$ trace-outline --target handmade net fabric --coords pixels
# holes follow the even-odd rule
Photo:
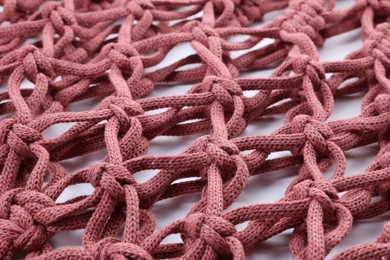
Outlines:
[[[22,252],[30,259],[147,259],[173,258],[194,259],[244,259],[254,246],[288,229],[293,229],[288,246],[295,259],[323,259],[351,231],[354,220],[371,218],[390,210],[390,79],[390,0],[357,0],[353,5],[343,9],[336,9],[332,0],[66,0],[62,1],[26,0],[0,0],[3,9],[0,15],[0,78],[3,91],[0,95],[0,166],[0,259],[11,259]],[[287,189],[283,198],[274,202],[231,208],[252,176],[292,166],[297,176]],[[345,56],[345,61],[319,62],[318,50],[328,38],[348,32],[362,27],[362,48]],[[158,229],[151,209],[158,201],[200,192],[200,199],[185,217]],[[390,224],[386,224],[377,240],[367,244],[358,245],[336,255],[334,259],[379,259],[390,256]],[[346,159],[343,151],[377,142],[381,150],[365,172],[345,176]],[[148,145],[158,136],[185,136],[195,134],[201,135],[181,155],[147,155]],[[335,98],[364,92],[360,115],[350,119],[329,121]],[[285,113],[283,126],[269,135],[244,136],[243,132],[250,122],[261,117]],[[105,159],[86,168],[68,172],[61,161],[92,153],[98,150],[106,150]],[[82,246],[53,248],[50,241],[55,233],[83,229]],[[61,203],[57,200],[67,187],[85,182],[93,186],[93,194],[76,197]],[[181,43],[189,43],[195,54],[184,55],[170,65],[160,65],[168,53]],[[149,93],[163,85],[171,87],[184,84],[193,85],[186,94],[152,97]],[[56,137],[45,138],[42,132],[59,123],[73,123],[72,127]],[[98,106],[91,111],[73,111],[69,106],[86,99],[100,100]],[[159,172],[144,183],[135,181],[134,173],[152,169]],[[246,72],[273,69],[272,76],[264,78],[244,77]],[[257,24],[265,14],[278,10],[281,14],[266,26]],[[173,234],[179,234],[182,242],[168,244],[162,240]],[[269,154],[288,150],[292,155],[270,159]],[[271,43],[254,48],[265,39],[273,39]],[[248,223],[243,230],[238,231],[236,225]],[[29,88],[21,87],[26,81],[33,85]],[[243,51],[243,55],[231,56],[236,51]],[[247,96],[246,91],[255,91],[255,95]],[[331,177],[323,174],[331,168]]]

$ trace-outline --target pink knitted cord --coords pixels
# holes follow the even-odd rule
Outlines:
[[[0,0],[3,9],[0,15],[0,83],[7,88],[0,96],[0,142],[0,259],[13,259],[16,252],[24,252],[28,259],[160,259],[172,258],[193,259],[242,259],[256,245],[288,229],[293,229],[289,244],[294,259],[323,259],[351,231],[354,220],[373,218],[390,210],[390,24],[390,0],[358,0],[349,8],[334,10],[334,0],[73,0],[55,1],[33,0]],[[282,199],[273,203],[255,204],[227,210],[238,198],[251,176],[294,166],[300,169]],[[151,209],[158,201],[201,191],[201,198],[184,218],[158,230]],[[347,32],[362,27],[363,48],[347,55],[345,61],[319,62],[318,48],[329,38]],[[351,248],[337,255],[333,259],[390,259],[390,222],[376,241]],[[150,141],[159,136],[185,136],[195,134],[204,134],[182,153],[174,156],[146,156]],[[364,173],[345,177],[346,159],[343,151],[377,142],[381,150]],[[329,122],[335,98],[365,92],[359,117]],[[241,135],[251,121],[264,116],[285,113],[284,125],[269,135],[245,136]],[[67,173],[61,161],[104,149],[108,152],[104,160],[87,168]],[[82,246],[53,249],[50,240],[57,232],[83,229]],[[63,203],[55,202],[68,186],[89,182],[94,188],[92,195],[76,197]],[[158,69],[146,69],[159,65],[173,48],[181,43],[189,43],[195,53]],[[147,97],[161,82],[167,85],[192,84],[192,88],[184,95]],[[98,107],[92,111],[72,112],[69,108],[73,103],[92,98],[101,100]],[[43,138],[42,132],[58,123],[74,123],[70,129],[52,139]],[[144,183],[137,183],[132,175],[143,170],[160,170],[157,174]],[[265,26],[252,26],[266,14],[280,9],[284,13]],[[273,69],[273,74],[267,78],[245,78],[240,73]],[[169,244],[161,242],[171,234],[180,234],[183,242]],[[292,155],[269,160],[268,154],[288,150]],[[251,49],[266,38],[274,39],[272,43],[257,49]],[[323,175],[333,164],[335,169],[329,179]],[[25,79],[33,84],[33,88],[20,88]],[[247,51],[242,55],[233,59],[232,51]],[[235,225],[249,223],[243,231],[237,231]],[[257,91],[253,97],[244,96],[243,91]],[[238,42],[230,39],[238,35],[248,37]],[[144,113],[158,109],[166,109],[158,113]],[[202,18],[194,18],[200,11]]]

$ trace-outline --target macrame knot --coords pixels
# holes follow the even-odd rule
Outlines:
[[[390,43],[388,39],[388,38],[390,34],[390,27],[389,23],[383,23],[377,25],[374,32],[370,34],[368,39],[366,40],[364,44],[363,51],[366,55],[371,56],[377,59],[386,64],[390,64],[390,53],[389,49]]]
[[[253,23],[254,21],[258,21],[263,19],[262,1],[260,0],[246,0],[244,1],[239,1],[239,3],[236,7],[235,10],[235,14],[237,19],[240,23],[241,25],[246,26]]]
[[[126,97],[109,96],[102,101],[103,105],[104,103],[103,107],[107,107],[111,108],[115,107],[115,109],[120,109],[124,111],[126,115],[133,116],[143,115],[144,111],[141,105],[137,102],[130,98]]]
[[[18,154],[24,157],[32,157],[33,155],[29,146],[33,143],[37,141],[42,139],[42,136],[40,132],[25,125],[14,122],[11,118],[11,120],[4,120],[2,123],[3,127],[1,133],[2,141],[7,143],[11,149],[12,149]]]
[[[47,3],[42,9],[42,14],[43,18],[45,18],[50,19],[51,23],[56,31],[60,33],[60,34],[64,34],[65,32],[65,26],[69,26],[70,27],[73,25],[77,24],[77,21],[72,12],[71,12],[65,8],[59,3],[51,2]]]
[[[332,185],[325,181],[319,181],[305,180],[295,185],[292,191],[294,195],[292,195],[294,199],[303,199],[308,198],[313,199],[319,202],[325,212],[333,212],[334,208],[333,201],[339,199],[338,194],[336,189]]]
[[[132,174],[128,170],[127,168],[121,165],[106,163],[99,163],[92,166],[88,174],[88,179],[91,184],[95,187],[100,187],[104,189],[112,198],[118,201],[125,201],[125,189],[127,185],[137,184]]]
[[[299,115],[293,118],[292,124],[293,132],[296,133],[304,133],[307,141],[311,144],[316,151],[322,154],[327,154],[328,150],[328,140],[333,136],[333,132],[331,128],[326,124],[320,121],[312,119],[307,115]]]
[[[101,102],[105,105],[102,106],[110,109],[118,120],[123,131],[125,131],[129,129],[131,121],[130,117],[142,115],[144,111],[141,105],[137,102],[130,98],[125,97],[121,97],[111,96],[106,98]]]
[[[128,77],[126,82],[131,91],[135,97],[139,97],[148,93],[152,90],[154,85],[152,81],[144,77],[144,68],[142,60],[137,50],[130,44],[114,43],[110,43],[105,46],[102,51],[105,55],[109,57],[110,61],[117,66],[115,74],[118,76],[118,74],[124,74],[119,77]],[[118,79],[113,76],[112,77],[113,84],[117,83]],[[119,67],[120,72],[117,72]]]
[[[25,190],[20,188],[11,190],[3,194],[0,198],[0,235],[10,243],[9,246],[29,252],[37,250],[47,243],[47,241],[50,236],[45,226],[37,221],[35,217],[41,210],[55,205],[52,199],[40,192]]]
[[[218,256],[223,256],[227,257],[231,256],[231,252],[230,247],[225,238],[233,235],[236,231],[236,230],[233,224],[221,217],[206,215],[202,213],[195,213],[197,214],[192,214],[186,217],[184,227],[189,237],[192,241],[196,241],[197,239],[201,239],[205,244],[205,245],[210,247],[216,252]]]
[[[147,0],[130,0],[127,5],[127,8],[131,14],[132,14],[138,19],[142,18],[142,17],[146,11],[149,11],[155,9],[155,7],[152,2],[153,1]]]
[[[130,125],[130,119],[128,115],[123,108],[114,104],[110,104],[109,107],[114,114],[115,116],[118,120],[121,127],[121,128],[128,129],[129,129]]]
[[[110,43],[103,48],[102,52],[107,54],[111,61],[115,64],[122,70],[127,71],[125,70],[135,71],[139,73],[143,72],[143,64],[138,52],[131,44],[115,43]],[[141,74],[137,76],[143,76]]]
[[[208,42],[208,38],[211,37],[219,37],[218,33],[211,27],[207,25],[197,22],[198,23],[194,23],[191,32],[194,37],[194,41],[195,40],[201,43],[205,46],[209,46]]]
[[[230,170],[235,168],[235,163],[233,159],[231,157],[239,154],[239,150],[237,146],[233,143],[227,139],[210,137],[206,147],[206,151],[212,159],[214,163],[215,163],[220,167],[226,169],[230,169]]]
[[[390,111],[390,95],[388,94],[381,94],[376,97],[374,102],[374,106],[378,114],[389,113]]]
[[[233,96],[242,96],[242,90],[240,86],[234,81],[229,79],[225,79],[213,76],[209,76],[205,78],[202,84],[203,92],[209,92],[213,93],[216,99],[220,102],[223,107],[229,111],[232,111],[234,107],[234,103]]]
[[[93,247],[91,254],[95,260],[96,259],[100,260],[107,259],[113,260],[120,259],[132,259],[149,260],[153,259],[149,253],[139,246],[135,244],[122,242],[114,237],[107,237],[97,242]]]
[[[325,79],[325,70],[318,61],[316,61],[311,57],[307,55],[303,54],[302,54],[298,57],[291,57],[292,61],[292,65],[295,73],[300,74],[304,74],[308,75],[311,81],[314,82]]]
[[[285,15],[278,19],[276,19],[276,23],[279,24],[280,28],[285,31],[289,33],[303,33],[313,40],[316,45],[322,45],[324,41],[323,37],[320,33],[320,30],[325,28],[326,24],[321,14],[323,10],[323,6],[317,1],[294,0],[289,2],[290,7]]]
[[[36,46],[28,45],[24,47],[23,46],[18,58],[22,61],[24,67],[24,71],[27,77],[31,82],[35,82],[36,77],[38,73],[42,73],[48,77],[53,80],[55,77],[55,73],[53,68],[50,62],[40,50]]]

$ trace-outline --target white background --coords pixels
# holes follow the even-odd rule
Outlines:
[[[255,203],[274,202],[281,198],[287,186],[297,174],[297,168],[291,168],[251,177],[244,191],[231,208]],[[193,194],[158,202],[152,209],[157,221],[157,228],[161,228],[178,219],[184,217],[190,209],[200,198],[200,194]],[[341,251],[358,244],[374,241],[381,232],[384,224],[390,216],[386,214],[379,217],[354,223],[353,229],[343,242],[334,249],[327,258],[331,257]],[[357,29],[348,33],[329,39],[319,51],[321,61],[327,61],[342,60],[349,53],[361,47],[362,43],[360,37],[361,30]],[[292,230],[288,230],[264,242],[259,244],[248,255],[248,259],[292,259],[287,242]],[[199,135],[192,135],[184,137],[158,137],[151,141],[149,155],[177,155],[194,142]],[[372,162],[375,155],[378,151],[378,146],[374,144],[369,146],[355,149],[345,152],[347,159],[347,175],[357,174],[362,172]],[[362,94],[336,99],[334,112],[329,121],[357,116],[360,112]],[[268,134],[282,125],[283,115],[262,117],[252,122],[241,136]],[[107,151],[101,151],[61,162],[69,172],[86,167],[102,159]],[[81,246],[82,229],[77,231],[57,233],[51,240],[52,245],[56,248],[67,246]],[[188,44],[183,44],[174,48],[169,54],[162,64],[147,70],[152,71],[157,68],[165,66],[194,52]],[[56,202],[61,202],[77,196],[91,193],[93,189],[90,185],[84,184],[68,187]],[[175,95],[186,92],[190,86],[156,86],[151,96]],[[44,133],[45,138],[52,138],[64,132],[72,124],[58,124],[47,129]],[[94,109],[99,99],[78,102],[71,105],[70,110],[75,111],[89,110]],[[154,175],[157,171],[145,171],[136,174],[137,181],[144,182]],[[274,12],[265,16],[265,21],[255,26],[260,26],[270,21],[283,12]],[[272,71],[263,71],[249,74],[243,76],[262,77],[268,77]],[[337,1],[336,8],[344,8],[354,3],[350,0]],[[180,242],[179,236],[170,236],[163,242]],[[276,152],[269,157],[274,158],[284,154]],[[253,48],[258,48],[270,41],[264,41]],[[245,52],[236,52],[231,55],[235,57]],[[27,82],[23,87],[32,87]],[[242,225],[237,228],[241,229],[246,225]]]

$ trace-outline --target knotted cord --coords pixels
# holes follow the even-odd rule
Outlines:
[[[390,0],[357,0],[349,7],[336,10],[334,0],[71,0],[55,1],[33,0],[0,0],[0,82],[4,90],[0,95],[0,218],[0,259],[13,259],[16,253],[24,252],[28,259],[160,259],[172,258],[193,259],[244,259],[254,246],[289,229],[293,229],[288,246],[295,259],[322,259],[350,233],[354,221],[378,216],[390,210],[390,79]],[[298,170],[281,200],[232,208],[252,176],[291,167]],[[158,201],[200,192],[202,196],[185,217],[159,229],[151,209]],[[357,28],[362,28],[362,48],[346,55],[344,61],[320,62],[318,50],[329,38],[349,32]],[[387,223],[375,242],[355,246],[340,253],[333,259],[379,259],[390,257],[390,227]],[[200,135],[181,155],[147,155],[150,142],[159,136],[186,136],[194,134]],[[364,172],[346,176],[345,151],[377,142],[380,149],[374,161]],[[364,93],[360,116],[330,122],[336,97]],[[269,135],[245,136],[243,132],[254,119],[284,113],[284,125]],[[105,149],[106,157],[89,167],[68,172],[61,161],[93,153]],[[82,245],[77,247],[52,248],[51,239],[56,233],[83,229]],[[84,183],[93,185],[93,192],[61,203],[56,201],[68,187]],[[151,93],[163,84],[170,87],[191,83],[191,87],[185,94],[151,97]],[[168,65],[163,61],[174,48],[186,42],[194,52]],[[72,123],[71,127],[57,137],[45,138],[42,132],[59,123]],[[99,102],[97,107],[89,111],[72,111],[71,104],[93,98]],[[138,183],[133,175],[144,170],[159,170],[147,182]],[[245,77],[245,72],[273,70],[269,77]],[[258,26],[264,15],[276,11],[280,13],[271,23]],[[173,234],[179,234],[183,242],[166,244],[163,240]],[[291,155],[270,159],[269,154],[288,150]],[[237,224],[248,223],[244,230],[238,231]],[[32,88],[22,88],[25,81],[32,83]],[[273,39],[261,47],[255,47],[267,39]],[[329,178],[325,174],[330,168],[333,172]],[[255,95],[247,96],[246,91],[254,91]],[[244,54],[234,56],[238,50]]]

